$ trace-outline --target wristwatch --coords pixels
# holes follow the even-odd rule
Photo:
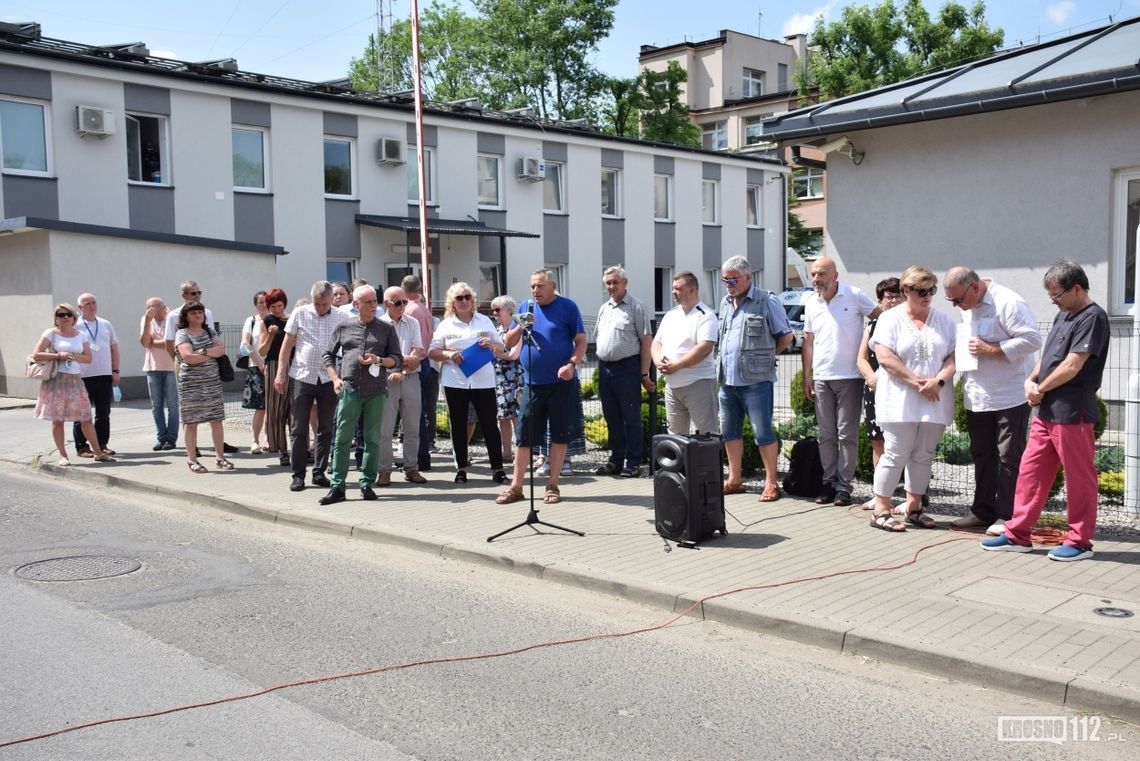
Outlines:
[[[939,378],[937,381],[940,387],[944,387],[945,383],[944,379]]]

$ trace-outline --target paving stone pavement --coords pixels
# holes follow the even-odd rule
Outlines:
[[[680,613],[699,601],[690,615],[993,687],[1140,724],[1140,536],[1099,536],[1093,560],[1074,563],[1049,562],[1043,549],[1029,554],[982,552],[977,534],[942,530],[911,530],[897,535],[869,529],[867,513],[787,497],[765,505],[752,493],[726,497],[728,533],[688,550],[664,541],[654,530],[653,481],[577,474],[561,479],[562,504],[542,505],[542,481],[535,481],[540,519],[586,533],[584,537],[527,526],[488,544],[487,537],[527,518],[528,503],[498,506],[493,499],[502,489],[477,461],[467,485],[453,484],[451,464],[439,456],[426,484],[418,487],[396,476],[375,502],[362,502],[353,487],[347,502],[321,508],[322,488],[290,493],[288,471],[277,466],[275,455],[234,454],[237,470],[195,475],[185,466],[182,450],[154,454],[149,408],[121,407],[112,412],[112,447],[119,452],[117,464],[99,464],[73,457],[70,469],[56,466],[47,423],[32,419],[31,409],[0,405],[0,460],[41,468],[52,475],[100,486],[163,495],[305,529],[339,533],[380,544],[396,544],[626,598]],[[1121,619],[1096,615],[1097,607],[1123,608],[1138,614]],[[231,444],[248,438],[227,429]],[[205,450],[201,462],[212,467],[212,452]]]

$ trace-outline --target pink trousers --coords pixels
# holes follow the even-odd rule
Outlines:
[[[1096,524],[1098,501],[1098,485],[1094,462],[1095,440],[1092,423],[1066,424],[1053,423],[1034,418],[1030,427],[1028,442],[1021,460],[1014,501],[1013,517],[1005,523],[1005,532],[1015,543],[1028,544],[1031,540],[1031,531],[1038,521],[1059,467],[1063,467],[1068,508],[1067,517],[1070,528],[1064,543],[1085,549],[1091,548]]]

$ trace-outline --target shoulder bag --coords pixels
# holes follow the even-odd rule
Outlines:
[[[220,379],[223,383],[227,383],[233,381],[235,377],[235,370],[227,354],[223,353],[224,354],[216,358]],[[212,344],[213,334],[209,327],[205,327]]]

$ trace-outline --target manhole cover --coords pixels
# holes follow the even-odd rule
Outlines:
[[[1112,618],[1129,618],[1134,615],[1132,611],[1127,609],[1115,607],[1099,607],[1094,609],[1095,614]]]
[[[34,562],[19,567],[14,571],[17,576],[28,580],[49,582],[56,581],[76,581],[102,579],[128,574],[141,568],[141,562],[130,558],[110,556],[70,556]]]

